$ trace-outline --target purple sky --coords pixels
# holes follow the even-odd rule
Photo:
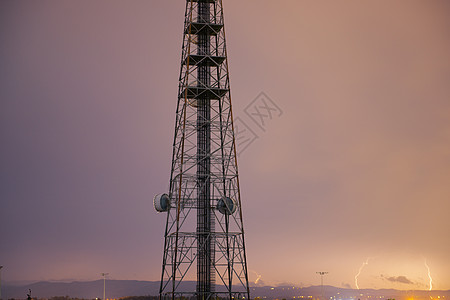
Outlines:
[[[450,289],[450,2],[445,0],[343,1],[264,0],[224,1],[234,115],[246,123],[259,137],[239,155],[239,164],[250,280],[268,284],[290,283],[304,287],[321,283],[316,271],[329,271],[323,283],[343,287],[356,287],[355,276],[363,265],[357,284],[362,288],[429,289],[427,262],[435,289]],[[3,281],[42,280],[99,280],[101,272],[108,272],[113,279],[160,280],[165,215],[153,212],[152,197],[168,189],[185,1],[0,1],[0,260]],[[244,110],[263,91],[284,112],[265,123],[264,131],[253,123]]]

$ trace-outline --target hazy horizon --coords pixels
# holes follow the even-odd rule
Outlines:
[[[5,288],[15,286],[14,287],[31,285],[39,283],[54,283],[56,284],[61,283],[65,284],[78,283],[84,283],[101,282],[103,287],[103,278],[99,278],[91,280],[65,279],[58,279],[38,281],[35,280],[6,282],[2,280],[2,287]],[[275,285],[265,284],[256,284],[253,282],[249,281],[249,286],[252,288],[287,288],[287,287],[291,288],[295,287],[296,289],[311,288],[321,288],[321,283],[315,284],[301,286],[290,283],[289,282],[279,283]],[[413,291],[417,291],[434,293],[439,291],[450,292],[450,289],[433,290],[425,289],[420,289],[414,290],[408,289],[389,289],[381,288],[377,289],[371,288],[360,288],[360,289],[349,287],[341,287],[329,284],[324,283],[323,286],[325,288],[331,288],[349,290],[362,290],[360,291],[367,290],[395,290],[400,292]],[[125,279],[118,279],[106,278],[106,284],[108,281],[112,282],[117,281],[144,282],[155,283],[159,284],[161,282],[158,280],[147,280]],[[183,281],[189,284],[197,282],[194,280],[187,280]]]

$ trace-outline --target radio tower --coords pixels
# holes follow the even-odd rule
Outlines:
[[[167,213],[160,293],[160,298],[168,299],[195,298],[199,300],[215,299],[219,297],[223,299],[249,299],[249,290],[237,162],[237,158],[231,102],[223,14],[222,0],[187,0],[186,4],[175,128],[169,194],[157,194],[153,200],[156,211]],[[196,286],[187,283],[196,280]]]

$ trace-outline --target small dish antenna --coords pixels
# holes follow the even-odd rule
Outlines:
[[[237,208],[237,204],[235,200],[229,197],[222,197],[218,202],[216,207],[220,213],[230,215],[234,213],[235,212]]]
[[[154,207],[157,212],[165,212],[169,210],[171,206],[170,203],[170,199],[168,195],[164,193],[162,194],[156,194],[153,200]]]

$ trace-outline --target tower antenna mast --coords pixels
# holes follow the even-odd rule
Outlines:
[[[250,299],[248,277],[237,161],[236,144],[232,111],[222,0],[186,0],[186,5],[183,32],[183,40],[172,157],[171,173],[168,193],[155,195],[154,206],[156,210],[167,214],[160,288],[160,299],[196,298],[200,300],[206,300],[219,298]],[[188,287],[187,280],[196,280],[195,288]]]

